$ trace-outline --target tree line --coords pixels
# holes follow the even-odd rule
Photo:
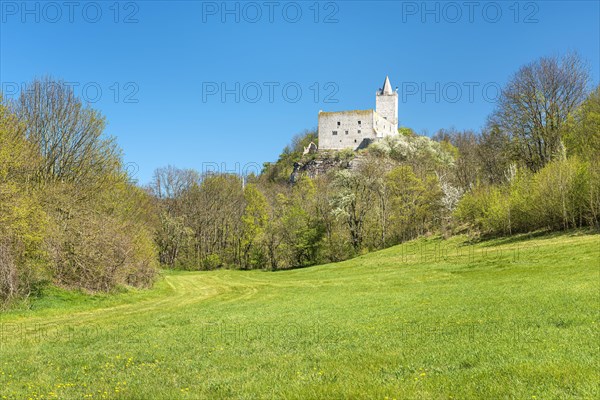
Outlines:
[[[112,139],[103,134],[105,119],[99,112],[83,104],[64,83],[48,78],[37,80],[17,100],[0,104],[0,295],[3,302],[37,293],[48,283],[93,291],[110,291],[122,286],[150,286],[160,267],[199,270],[226,268],[279,270],[337,261],[429,234],[505,235],[542,229],[559,230],[581,227],[598,227],[600,215],[600,86],[592,90],[586,65],[575,53],[561,57],[540,58],[519,69],[506,84],[496,108],[480,132],[443,129],[430,138],[405,128],[357,153],[350,151],[303,154],[304,147],[318,139],[317,132],[308,131],[294,137],[275,163],[265,163],[261,174],[244,177],[223,173],[201,174],[197,171],[169,166],[157,169],[150,184],[140,188],[126,173],[120,150]],[[301,176],[290,183],[294,163],[312,158],[353,166],[336,168],[312,178]]]

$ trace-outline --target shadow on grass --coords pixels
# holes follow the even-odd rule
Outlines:
[[[325,264],[310,264],[312,265],[297,266],[275,269],[276,270],[270,269],[262,269],[263,272],[273,273],[289,271],[296,270],[305,269],[314,267],[319,266]],[[334,264],[332,263],[326,263],[329,264]]]
[[[484,237],[468,241],[471,244],[479,244],[483,247],[487,247],[524,242],[535,239],[547,240],[559,237],[571,237],[600,234],[600,231],[595,229],[580,228],[578,229],[573,229],[561,231],[542,230],[526,233],[517,234],[505,237]]]

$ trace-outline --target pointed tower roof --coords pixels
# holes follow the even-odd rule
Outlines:
[[[389,94],[389,95],[393,94],[391,85],[388,76],[386,76],[383,87],[381,93],[382,94]]]

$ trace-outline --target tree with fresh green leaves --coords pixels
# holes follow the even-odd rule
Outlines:
[[[600,158],[600,85],[595,90],[591,92],[584,102],[572,116],[566,129],[566,140],[567,153],[570,155],[577,155],[585,159],[598,161]]]
[[[266,256],[263,244],[265,240],[265,232],[268,221],[268,204],[266,198],[260,191],[255,184],[247,184],[244,189],[245,208],[241,218],[242,222],[242,237],[241,241],[242,253],[242,268],[264,268],[266,263]]]

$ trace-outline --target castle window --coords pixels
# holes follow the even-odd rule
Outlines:
[[[357,143],[357,139],[356,140],[355,138],[354,143]]]
[[[332,131],[332,132],[333,135],[337,135],[338,132],[336,131]]]
[[[341,126],[339,125],[341,124],[339,120],[337,123],[337,126]]]
[[[359,119],[358,124],[359,125],[361,125],[361,121]]]
[[[361,132],[361,130],[358,130],[358,134],[362,133]]]
[[[348,129],[347,131],[346,129],[345,134],[348,135],[349,133]]]

